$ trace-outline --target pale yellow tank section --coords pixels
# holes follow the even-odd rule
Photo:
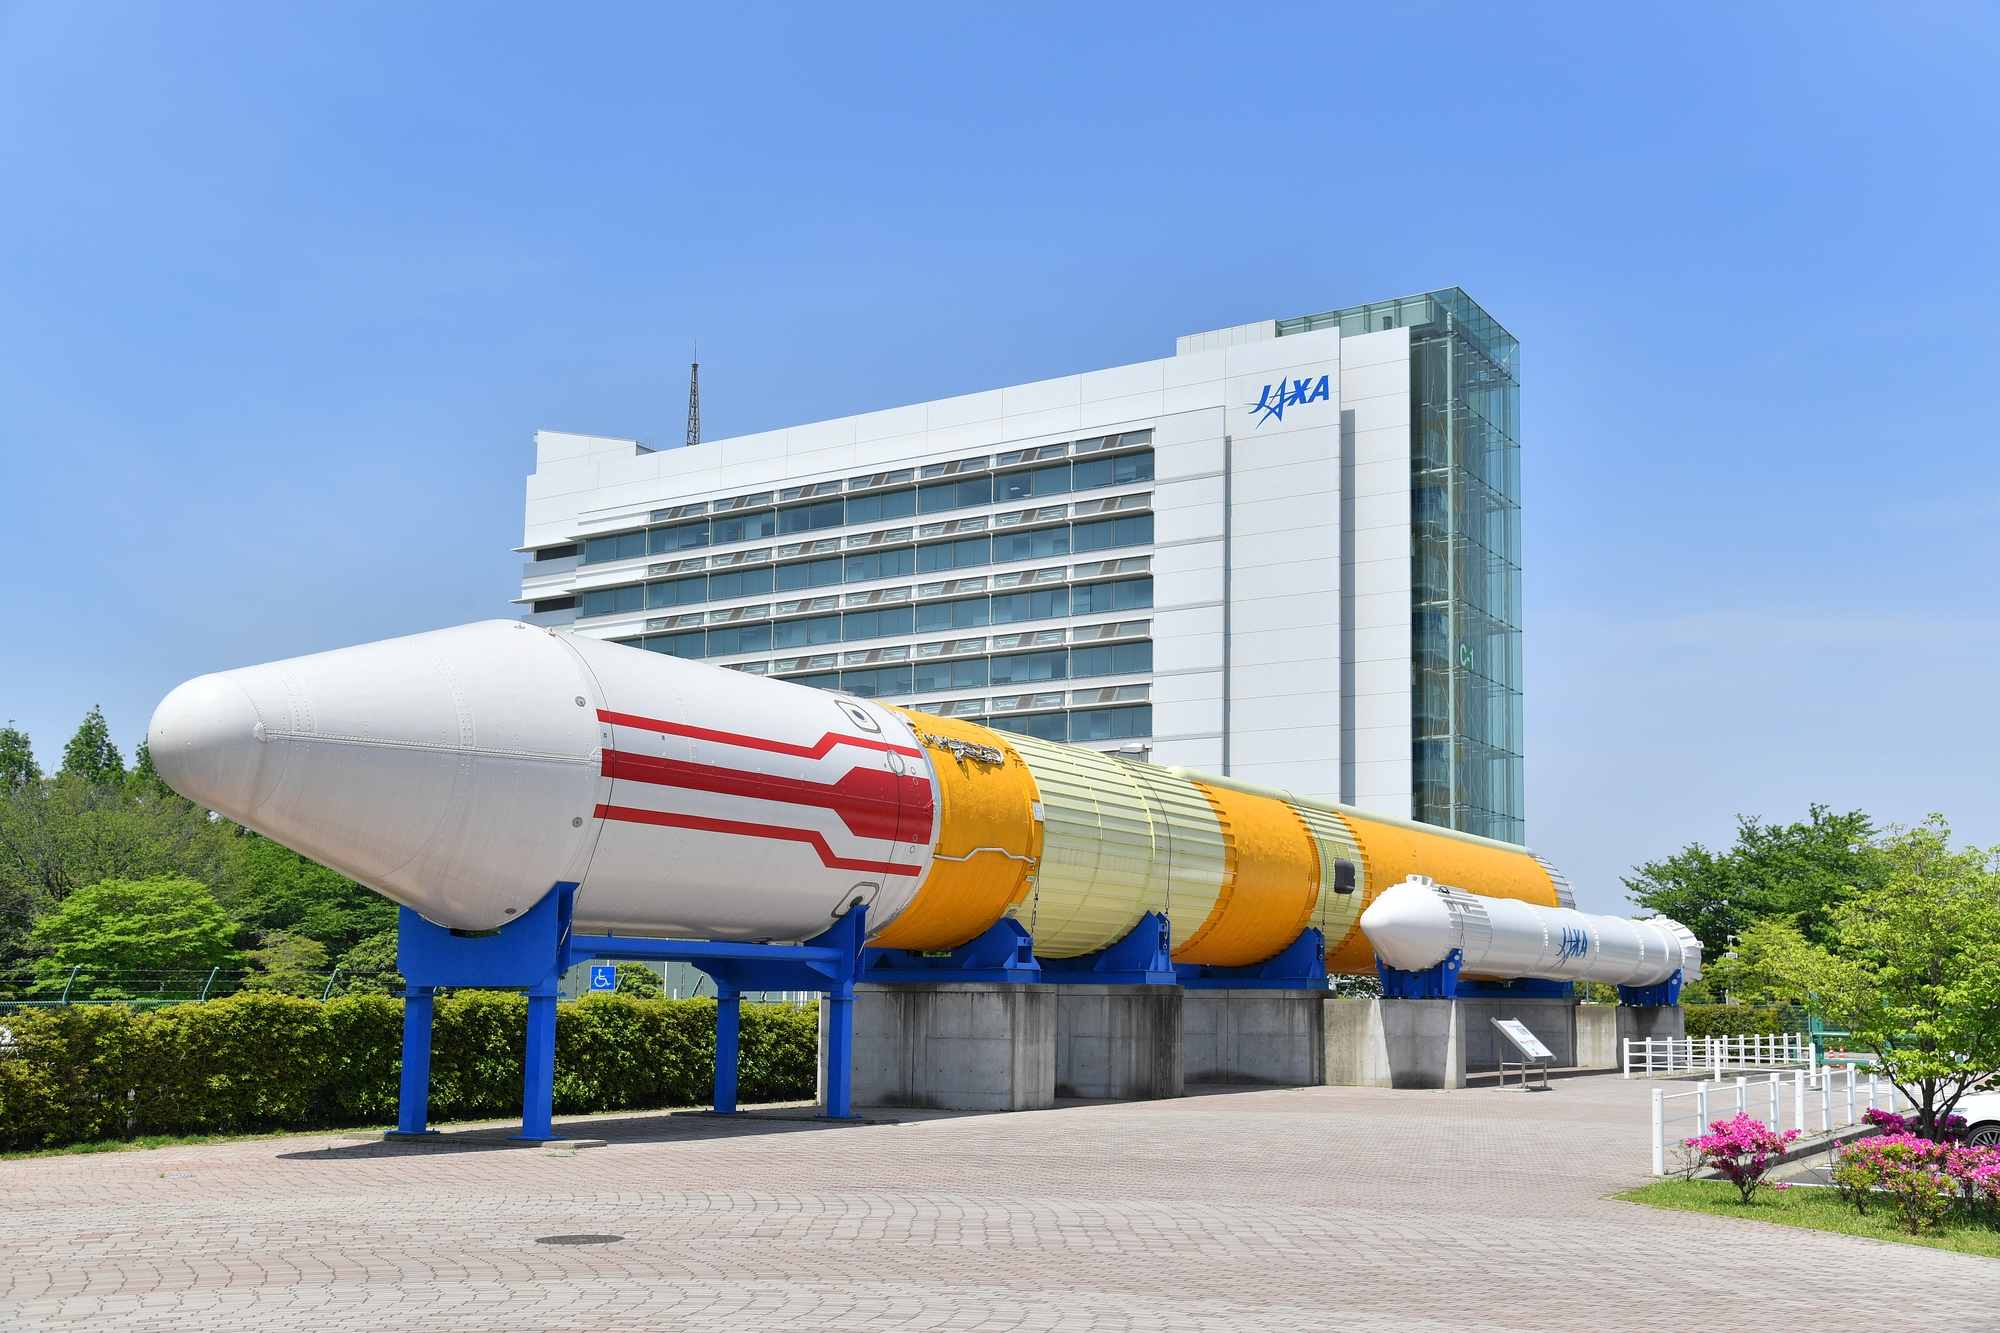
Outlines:
[[[1146,800],[1155,828],[1154,881],[1161,891],[1157,905],[1148,907],[1169,919],[1172,949],[1183,948],[1212,912],[1221,892],[1228,864],[1223,832],[1200,788],[1175,778],[1161,767],[1134,761],[1119,761]]]
[[[1059,958],[1094,952],[1124,937],[1147,911],[1167,912],[1171,921],[1204,917],[1221,888],[1221,832],[1190,786],[1183,795],[1144,767],[1090,750],[1017,736],[1011,738],[1030,768],[1042,799],[1044,826],[1041,866],[1028,900],[1013,912],[1034,936],[1040,956]]]
[[[1352,933],[1356,932],[1369,882],[1364,858],[1346,822],[1338,815],[1309,806],[1291,805],[1293,809],[1311,832],[1318,854],[1319,889],[1310,924],[1322,932],[1329,955]],[[1343,895],[1334,891],[1334,862],[1344,859],[1357,867],[1355,892]]]

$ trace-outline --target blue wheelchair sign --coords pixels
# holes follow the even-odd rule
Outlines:
[[[593,992],[607,992],[614,991],[616,986],[616,974],[614,965],[592,965],[590,972],[589,990]]]

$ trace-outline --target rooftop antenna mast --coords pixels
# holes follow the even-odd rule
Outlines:
[[[699,444],[701,439],[700,426],[698,373],[699,368],[697,342],[695,353],[695,358],[691,365],[686,444],[692,446]]]

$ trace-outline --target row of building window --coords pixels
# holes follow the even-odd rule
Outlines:
[[[776,647],[793,647],[902,634],[952,631],[1078,615],[1106,614],[1148,608],[1153,605],[1153,581],[1150,577],[918,603],[778,620],[772,628]],[[739,608],[743,619],[762,620],[771,613],[768,605]],[[666,628],[673,618],[666,618],[659,627]],[[713,615],[738,615],[735,611]]]
[[[860,697],[894,698],[967,689],[1027,687],[1114,673],[1100,668],[1112,658],[1110,648],[1074,650],[1081,665],[1100,669],[1072,672],[1065,651],[947,662],[926,662],[790,676],[786,679],[820,688],[837,688]],[[1149,644],[1124,646],[1128,660],[1151,662]],[[1149,666],[1130,670],[1150,670]]]
[[[1061,713],[1019,715],[983,718],[982,724],[993,729],[1027,735],[1049,741],[1076,743],[1151,737],[1153,728],[1150,704],[1129,707],[1083,710]]]
[[[919,546],[901,546],[849,555],[593,590],[582,594],[581,616],[589,617],[698,604],[882,579],[981,567],[991,564],[1151,544],[1155,527],[1151,513],[1027,532],[968,538]]]
[[[1058,692],[1031,699],[1027,695],[989,705],[982,699],[916,705],[912,709],[974,719],[991,728],[1059,742],[1078,743],[1148,737],[1152,734],[1151,704],[1036,712],[993,712],[1002,703],[1038,708],[1061,704],[1064,696]],[[890,699],[910,694],[890,672],[848,671],[792,679],[792,683],[864,697]]]
[[[596,538],[580,543],[582,564],[590,564],[770,538],[990,504],[1037,498],[1147,480],[1155,475],[1151,450],[1040,466],[1021,471],[943,480],[861,496],[837,497],[784,507],[670,524]],[[565,555],[577,553],[574,546],[537,553],[538,559],[555,551]]]
[[[848,656],[866,659],[885,655],[903,658],[905,662],[882,668],[884,682],[902,681],[900,693],[940,691],[1145,672],[1152,670],[1152,645],[1149,639],[1135,642],[1059,648],[987,657],[944,657],[907,662],[909,651],[904,647]],[[776,641],[771,624],[672,634],[659,634],[622,642],[687,660],[821,646],[828,641],[787,643]],[[778,673],[819,670],[836,665],[834,654],[780,659],[773,665]]]

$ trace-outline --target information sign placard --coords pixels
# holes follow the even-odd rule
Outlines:
[[[1548,1048],[1518,1019],[1496,1019],[1491,1021],[1525,1057],[1536,1060],[1553,1060],[1553,1052]]]

